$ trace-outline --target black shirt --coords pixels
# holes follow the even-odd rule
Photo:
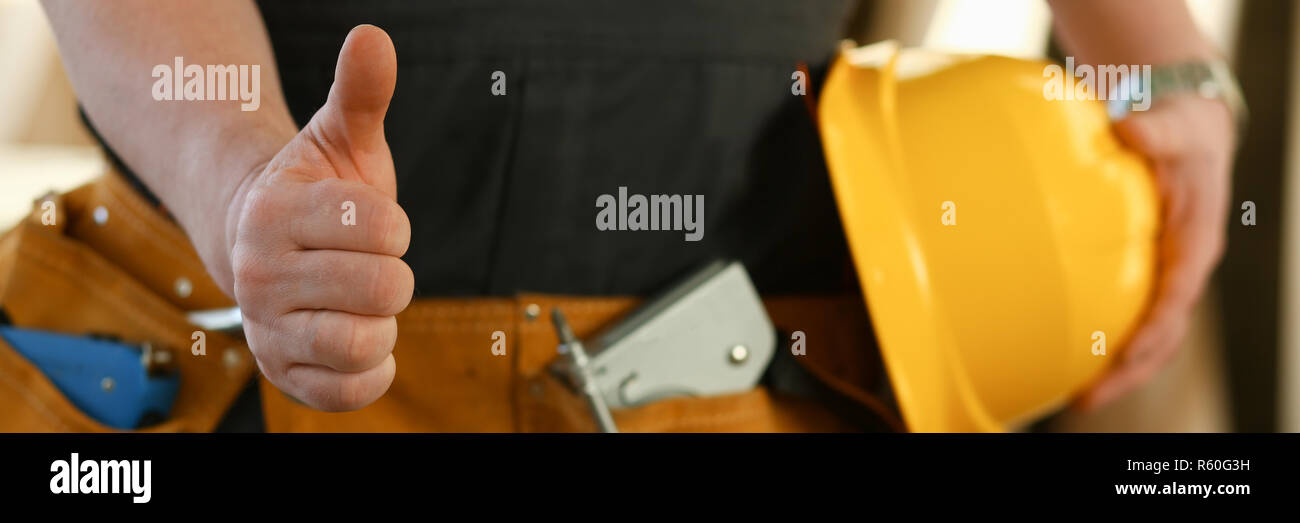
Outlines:
[[[655,2],[484,0],[326,2],[310,0],[260,1],[291,113],[302,126],[326,100],[341,43],[352,26],[370,22],[390,32],[397,50],[399,79],[384,126],[396,166],[399,201],[411,219],[413,236],[406,260],[416,275],[417,295],[507,295],[522,291],[601,295],[650,293],[716,256],[742,259],[761,291],[809,293],[845,289],[847,254],[815,127],[803,99],[791,93],[797,64],[807,63],[813,74],[807,93],[812,96],[840,37],[848,0],[660,0]],[[604,193],[617,198],[621,186],[630,195],[704,195],[703,237],[688,242],[683,231],[599,231],[597,199]],[[504,96],[492,93],[497,71],[504,76]]]

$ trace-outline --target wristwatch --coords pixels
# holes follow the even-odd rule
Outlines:
[[[1146,79],[1146,74],[1124,75],[1119,86],[1120,92],[1127,90],[1129,96],[1111,96],[1107,101],[1107,109],[1112,121],[1119,121],[1133,111],[1134,101],[1143,94],[1150,93],[1152,104],[1173,93],[1192,92],[1204,98],[1221,100],[1226,104],[1234,118],[1239,136],[1244,132],[1247,121],[1247,108],[1240,88],[1234,76],[1224,61],[1216,59],[1204,61],[1192,61],[1151,67],[1149,90],[1144,91],[1142,83]]]

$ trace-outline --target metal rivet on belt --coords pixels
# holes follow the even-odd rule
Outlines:
[[[187,278],[182,276],[176,279],[174,285],[174,290],[178,297],[183,298],[188,298],[192,292],[192,282]]]
[[[242,358],[237,348],[232,347],[230,348],[226,348],[223,354],[223,364],[229,369],[235,369],[241,364]]]
[[[96,207],[93,211],[93,219],[97,225],[105,225],[109,217],[108,211],[105,207],[101,205]]]
[[[115,382],[112,377],[104,377],[101,381],[101,388],[106,392],[111,392],[115,387]]]
[[[729,360],[734,364],[742,364],[749,358],[749,351],[747,347],[741,343],[732,347],[729,352]]]
[[[527,320],[532,321],[539,317],[541,310],[539,305],[535,303],[531,303],[526,305],[524,313]]]
[[[151,353],[152,363],[158,365],[163,366],[170,365],[172,360],[171,352],[164,350],[159,351],[154,351]]]

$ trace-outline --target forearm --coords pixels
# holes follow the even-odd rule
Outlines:
[[[1066,52],[1075,57],[1078,63],[1158,65],[1215,58],[1217,53],[1213,46],[1198,30],[1183,0],[1049,0],[1054,16],[1054,23]]]
[[[186,229],[212,270],[224,256],[227,210],[241,181],[283,147],[297,130],[284,102],[269,41],[256,6],[249,0],[211,2],[204,0],[83,2],[62,0],[44,0],[44,6],[55,31],[66,70],[91,123],[117,155],[156,193]],[[158,101],[151,95],[156,78],[151,76],[155,64],[171,66],[177,56],[190,65],[260,65],[260,105],[256,111],[241,111],[240,102],[198,101]]]

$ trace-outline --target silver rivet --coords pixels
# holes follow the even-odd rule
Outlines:
[[[109,217],[108,210],[103,206],[97,206],[93,211],[93,218],[96,224],[101,225],[105,225]]]
[[[525,318],[530,321],[532,321],[539,317],[541,310],[539,305],[535,303],[531,303],[525,306]]]
[[[732,364],[742,364],[749,358],[749,351],[747,347],[741,343],[732,347],[729,352],[729,358]]]
[[[192,286],[192,282],[187,278],[182,276],[176,279],[174,285],[174,289],[178,297],[183,298],[188,298],[191,294],[193,289]]]
[[[231,347],[233,348],[227,348],[223,353],[223,364],[229,369],[235,369],[241,364],[242,358],[238,349]]]
[[[110,392],[114,389],[115,385],[115,381],[110,377],[104,377],[101,381],[101,388],[106,392]]]
[[[153,359],[155,364],[162,366],[170,365],[172,357],[171,356],[171,352],[165,350],[153,352]]]

